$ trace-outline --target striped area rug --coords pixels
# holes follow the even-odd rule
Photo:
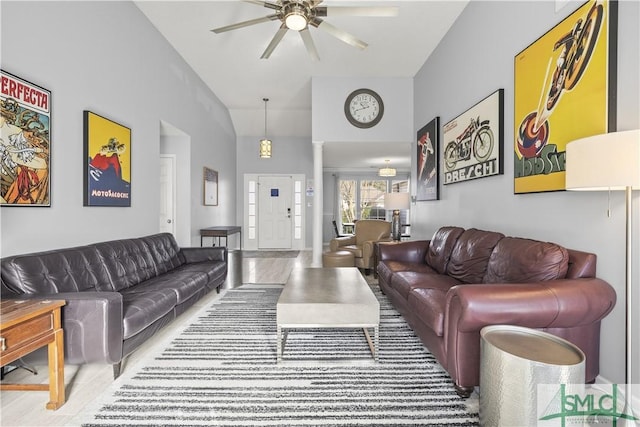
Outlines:
[[[245,285],[233,289],[194,316],[193,320],[165,349],[119,378],[102,402],[77,425],[96,426],[154,425],[161,426],[372,426],[377,425],[446,426],[478,426],[477,398],[464,399],[458,397],[447,374],[427,351],[399,314],[379,291],[377,286],[372,287],[381,304],[379,363],[374,362],[362,330],[294,330],[289,333],[283,363],[276,364],[275,320],[277,299],[283,287],[271,285]]]

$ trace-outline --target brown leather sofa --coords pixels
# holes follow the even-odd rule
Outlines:
[[[378,245],[378,272],[380,288],[405,318],[425,345],[450,375],[459,394],[466,398],[479,383],[480,357],[480,330],[487,325],[507,324],[533,328],[551,333],[576,344],[586,355],[586,382],[594,381],[599,372],[600,322],[615,306],[616,292],[606,281],[596,278],[596,254],[562,248],[558,244],[505,236],[501,233],[456,227],[441,227],[430,240],[404,242],[392,245]]]
[[[213,289],[219,290],[226,277],[228,256],[226,247],[180,248],[171,233],[163,233],[146,237],[104,242],[83,246],[7,257],[0,260],[3,298],[63,299],[67,303],[62,309],[66,362],[71,364],[106,363],[113,365],[115,378],[120,374],[122,360],[163,327]]]
[[[367,272],[373,268],[373,258],[374,243],[381,241],[391,241],[391,223],[386,221],[380,220],[366,219],[368,220],[358,220],[355,225],[354,235],[334,238],[330,241],[330,251],[335,252],[341,250],[346,250],[354,253],[355,266],[363,269]]]

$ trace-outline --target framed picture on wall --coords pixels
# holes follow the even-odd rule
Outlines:
[[[49,207],[51,203],[51,95],[50,91],[5,71],[0,70],[0,202],[0,206],[16,206]]]
[[[444,185],[486,177],[503,173],[503,141],[504,89],[499,89],[462,114],[447,123],[443,128],[443,150],[442,150]]]
[[[439,154],[438,150],[439,146],[439,139],[440,120],[437,116],[417,132],[417,185],[416,200],[420,201],[439,200],[439,171],[438,162]]]
[[[98,206],[131,207],[131,130],[120,124],[89,111],[84,111],[84,206]]]
[[[525,193],[565,190],[565,174],[566,144],[576,139],[615,130],[617,2],[592,0],[585,3],[565,19],[514,57],[514,193]]]
[[[213,206],[218,206],[218,172],[210,168],[204,167],[203,175],[204,179],[203,183],[204,193],[204,205]]]

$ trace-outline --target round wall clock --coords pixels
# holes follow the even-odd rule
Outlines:
[[[346,99],[344,106],[344,110],[346,117],[351,124],[360,128],[370,128],[379,123],[384,113],[384,106],[381,96],[374,91],[369,89],[358,89],[349,94]]]

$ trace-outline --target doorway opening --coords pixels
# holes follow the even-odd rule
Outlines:
[[[160,195],[160,215],[159,220],[160,228],[171,226],[176,240],[180,246],[191,246],[191,228],[190,177],[191,139],[189,135],[167,122],[160,120],[160,175],[159,179]],[[161,175],[171,173],[172,179]],[[173,167],[173,172],[167,172],[167,167]],[[169,166],[169,158],[173,159],[173,165]]]

